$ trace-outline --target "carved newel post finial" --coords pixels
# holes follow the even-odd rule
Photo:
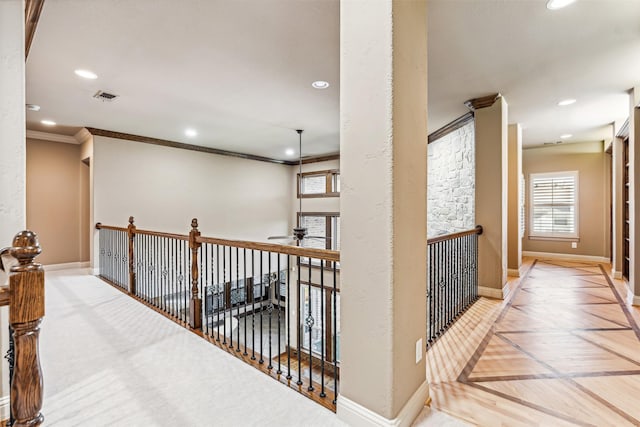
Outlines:
[[[28,269],[36,269],[41,266],[38,264],[34,263],[34,259],[42,252],[37,236],[34,232],[27,230],[19,232],[14,238],[11,251],[11,255],[19,261],[19,265],[14,267],[11,271],[25,271]]]
[[[128,221],[130,225],[134,225],[134,217],[132,216],[130,216]]]
[[[202,300],[199,296],[198,283],[199,283],[198,254],[201,244],[197,239],[201,234],[198,229],[198,222],[197,218],[192,218],[191,225],[192,228],[189,235],[189,244],[191,251],[191,290],[189,325],[194,329],[202,329]]]
[[[44,418],[41,412],[43,397],[43,381],[38,352],[38,344],[41,320],[44,316],[44,270],[42,265],[34,262],[35,257],[42,252],[36,234],[26,229],[15,236],[11,253],[20,263],[11,269],[10,285],[9,321],[13,330],[14,350],[14,368],[11,383],[11,409],[14,420],[14,427],[37,426],[43,423]]]

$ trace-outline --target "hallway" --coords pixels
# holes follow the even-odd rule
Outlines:
[[[640,425],[640,408],[637,404],[640,393],[640,343],[636,309],[629,310],[623,303],[624,289],[619,281],[615,285],[608,277],[604,268],[598,264],[552,260],[537,260],[506,302],[484,299],[479,300],[428,353],[428,375],[432,393],[433,407],[478,425],[580,425],[617,426]]]

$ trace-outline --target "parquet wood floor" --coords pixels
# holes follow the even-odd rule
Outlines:
[[[513,290],[506,302],[482,298],[427,352],[428,379],[431,387],[432,406],[474,425],[489,426],[640,426],[640,310],[626,305],[624,284],[610,279],[607,266],[584,262],[541,260],[528,261],[528,271],[522,279],[514,279],[510,284]]]

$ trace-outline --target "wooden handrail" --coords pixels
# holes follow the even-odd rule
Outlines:
[[[327,261],[340,262],[340,251],[292,246],[258,242],[202,237],[198,237],[197,240],[200,243],[207,243],[249,249],[259,250],[296,256],[314,258]]]
[[[429,245],[437,243],[443,241],[451,240],[462,237],[475,234],[480,235],[483,233],[483,228],[480,224],[473,229],[468,230],[434,237],[427,240],[427,244]]]
[[[339,251],[275,244],[249,241],[225,239],[209,237],[205,237],[198,234],[194,241],[199,244],[205,243],[249,249],[259,250],[295,256],[314,258],[327,261],[336,262],[340,262],[340,253]],[[191,236],[178,234],[139,229],[135,229],[135,234],[143,234],[153,236],[171,238],[179,240],[189,241]],[[110,226],[97,223],[95,229],[101,229],[128,232],[129,228]]]

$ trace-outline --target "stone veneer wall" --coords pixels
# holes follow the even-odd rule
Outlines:
[[[427,231],[428,237],[432,237],[444,234],[475,228],[475,140],[474,123],[471,122],[459,129],[433,142],[428,145]]]

